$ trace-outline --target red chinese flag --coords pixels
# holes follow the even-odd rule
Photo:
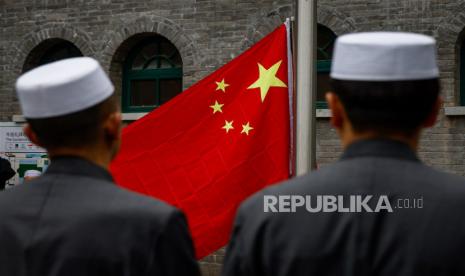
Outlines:
[[[127,188],[165,201],[182,209],[186,214],[194,242],[198,259],[204,257],[227,243],[236,209],[243,200],[260,189],[289,177],[289,156],[290,130],[287,43],[286,26],[282,25],[244,53],[185,91],[169,102],[123,129],[121,151],[110,167],[117,184]]]

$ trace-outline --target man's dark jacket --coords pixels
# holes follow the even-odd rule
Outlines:
[[[46,173],[35,180],[0,193],[0,276],[97,276],[198,275],[199,271],[185,219],[182,213],[175,208],[157,200],[127,191],[115,185],[109,173],[102,168],[82,159],[70,157],[60,157],[53,160]]]
[[[434,170],[421,163],[406,144],[386,140],[366,140],[350,145],[339,162],[284,184],[274,186],[257,194],[243,204],[238,211],[232,239],[226,254],[224,276],[261,275],[315,276],[332,275],[344,276],[383,275],[465,275],[465,182],[463,178]],[[373,195],[374,199],[387,195],[394,211],[338,213],[311,213],[301,209],[294,213],[282,213],[264,212],[263,195],[342,195],[346,199],[351,195]],[[414,204],[413,199],[423,199],[416,203],[417,208],[399,208]],[[369,203],[371,207],[377,206],[378,200]],[[313,201],[312,207],[317,207]]]
[[[6,159],[2,158],[0,158],[0,190],[1,190],[5,189],[6,183],[9,179],[13,177],[16,173],[11,167],[11,166],[10,162]]]

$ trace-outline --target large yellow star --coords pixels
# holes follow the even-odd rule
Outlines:
[[[218,112],[222,113],[222,107],[225,105],[223,104],[218,103],[218,101],[215,101],[215,104],[213,105],[208,106],[213,109],[213,113],[214,115],[217,111]]]
[[[224,77],[221,82],[216,82],[217,86],[216,90],[222,90],[224,93],[226,89],[229,85],[230,84],[225,83]]]
[[[226,133],[229,133],[230,130],[235,128],[233,126],[233,121],[229,121],[225,120],[225,125],[221,128],[224,129],[225,129]]]
[[[282,61],[280,61],[271,66],[270,68],[266,69],[258,62],[259,72],[259,77],[253,84],[248,87],[248,89],[260,88],[261,99],[263,103],[266,97],[270,87],[288,87],[285,83],[275,76],[278,71]]]
[[[249,132],[255,128],[251,127],[249,122],[246,123],[248,124],[242,125],[242,129],[241,134],[246,133],[244,134],[249,135]]]

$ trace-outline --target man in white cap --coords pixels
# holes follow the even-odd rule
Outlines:
[[[17,80],[16,88],[23,113],[27,121],[24,131],[32,142],[47,149],[51,162],[46,172],[28,185],[21,185],[0,194],[0,275],[19,276],[79,275],[83,276],[122,275],[198,275],[199,271],[184,215],[177,209],[157,200],[130,192],[115,185],[107,169],[110,162],[117,152],[120,140],[121,116],[113,95],[114,87],[96,60],[82,57],[59,61],[42,66],[26,73]]]
[[[37,170],[26,170],[24,173],[24,178],[23,176],[24,182],[28,182],[39,177],[42,173],[41,171]]]
[[[345,151],[339,161],[307,175],[262,191],[243,203],[238,212],[232,239],[226,254],[224,276],[259,275],[358,275],[465,275],[464,249],[465,241],[465,179],[438,171],[421,163],[416,154],[421,130],[434,125],[441,103],[439,95],[439,74],[436,62],[436,46],[433,38],[419,34],[378,32],[344,35],[337,40],[331,73],[333,92],[327,93],[327,101],[332,112],[331,122],[340,136]]]

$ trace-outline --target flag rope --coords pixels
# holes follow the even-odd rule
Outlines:
[[[286,28],[287,48],[287,54],[288,64],[287,62],[288,70],[288,85],[289,107],[290,132],[289,147],[289,172],[290,176],[295,175],[294,166],[295,168],[295,138],[294,119],[295,121],[294,114],[294,81],[293,66],[292,41],[291,36],[292,28],[291,19],[287,17],[285,23]]]

